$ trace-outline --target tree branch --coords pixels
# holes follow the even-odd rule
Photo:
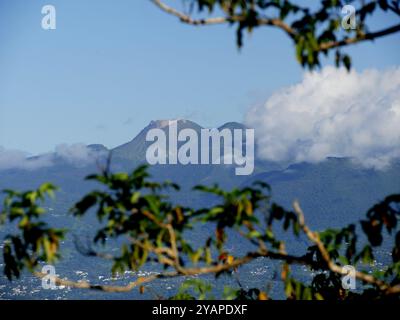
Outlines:
[[[318,233],[311,231],[305,223],[304,214],[298,202],[296,200],[293,204],[294,210],[298,217],[299,223],[301,228],[310,241],[315,243],[328,267],[332,272],[344,275],[347,275],[348,273],[345,269],[338,265],[333,262],[330,257],[329,253],[320,239]],[[375,285],[381,290],[389,294],[394,294],[400,292],[400,285],[394,286],[392,287],[380,280],[372,276],[356,270],[355,273],[355,277],[360,280],[367,283]]]
[[[335,41],[323,43],[320,45],[318,50],[321,51],[327,50],[344,46],[357,43],[368,40],[373,40],[377,38],[392,34],[400,31],[400,24],[394,26],[375,32],[367,33],[351,38],[347,38],[339,41]]]
[[[165,12],[179,18],[181,22],[191,25],[199,26],[200,25],[211,25],[245,21],[246,17],[241,15],[233,15],[225,17],[218,17],[203,19],[193,19],[189,16],[167,5],[159,0],[150,0],[158,7]],[[260,18],[256,20],[258,25],[268,25],[277,27],[283,30],[288,34],[292,36],[296,35],[296,31],[286,24],[280,19]]]
[[[34,275],[40,278],[44,278],[45,276],[50,277],[54,280],[57,286],[63,286],[72,288],[87,289],[97,290],[107,292],[128,292],[132,290],[136,287],[155,280],[156,279],[167,277],[171,277],[178,276],[177,272],[168,274],[166,273],[153,275],[148,277],[143,278],[139,278],[135,281],[131,282],[124,286],[97,285],[91,284],[87,281],[77,282],[64,279],[54,276],[53,277],[48,274],[39,272],[34,272]]]
[[[307,264],[306,259],[302,257],[298,257],[280,253],[268,252],[252,252],[241,258],[236,259],[230,263],[223,263],[212,266],[187,268],[180,267],[178,271],[167,272],[139,278],[135,281],[131,282],[124,286],[116,286],[92,284],[86,281],[79,281],[81,282],[72,281],[54,276],[52,278],[57,286],[64,286],[73,288],[97,290],[107,292],[128,292],[139,286],[153,281],[158,279],[171,278],[181,276],[191,276],[203,274],[214,274],[233,269],[250,262],[255,259],[262,257],[286,261],[290,263]],[[34,275],[40,278],[51,277],[48,273],[34,272]]]
[[[202,25],[211,25],[245,21],[246,17],[241,15],[233,15],[225,17],[220,17],[200,19],[193,19],[189,16],[167,5],[160,0],[150,0],[158,7],[165,12],[178,18],[184,23],[197,26]],[[316,51],[324,51],[357,43],[368,40],[373,40],[377,38],[392,34],[400,31],[400,24],[375,32],[364,33],[351,38],[347,38],[337,41],[332,41],[320,44],[319,47]],[[277,18],[268,18],[263,17],[257,18],[256,22],[258,26],[267,25],[276,27],[282,30],[292,38],[298,35],[298,32],[287,24],[282,20]],[[398,9],[394,8],[389,8],[393,11],[397,13]]]
[[[158,7],[165,12],[172,15],[177,17],[183,22],[192,25],[204,25],[219,24],[228,22],[228,19],[225,17],[220,17],[204,19],[199,19],[197,20],[193,19],[189,16],[167,5],[161,1],[159,0],[149,0],[152,2]]]

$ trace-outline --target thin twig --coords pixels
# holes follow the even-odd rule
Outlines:
[[[299,223],[301,228],[310,241],[316,244],[317,247],[328,267],[332,272],[344,275],[348,275],[348,271],[342,267],[334,263],[330,257],[328,250],[325,247],[319,236],[317,232],[312,232],[309,228],[305,223],[304,214],[298,202],[299,201],[294,201],[293,206],[295,213],[297,214]],[[355,273],[355,277],[360,280],[367,283],[375,285],[381,290],[387,293],[392,294],[400,292],[400,285],[395,286],[391,287],[383,281],[380,280],[372,276],[356,270]]]

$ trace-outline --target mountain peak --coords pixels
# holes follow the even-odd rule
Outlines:
[[[159,120],[153,120],[149,123],[148,127],[152,128],[156,128],[163,129],[168,127],[171,123],[175,123],[179,126],[190,127],[198,127],[200,126],[196,123],[189,120],[183,119],[161,119]]]
[[[108,152],[108,149],[102,144],[89,144],[91,145],[87,145],[87,147],[90,151],[97,152]]]
[[[178,122],[181,120],[179,119],[173,119],[169,120],[153,120],[149,123],[149,127],[158,128],[162,129],[163,128],[168,127],[170,122],[175,121],[173,122]]]
[[[183,119],[165,119],[161,120],[153,120],[135,137],[129,142],[119,146],[113,149],[113,157],[120,158],[138,161],[144,161],[146,152],[149,142],[146,141],[146,136],[149,130],[156,129],[162,129],[168,136],[169,127],[171,123],[176,123],[178,130],[186,129],[188,128],[196,130],[198,132],[203,128],[196,123],[189,120]]]
[[[237,122],[227,122],[218,128],[219,130],[226,129],[231,129],[229,130],[238,129],[246,129],[246,126],[244,124]]]

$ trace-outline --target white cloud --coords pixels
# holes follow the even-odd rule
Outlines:
[[[71,165],[78,166],[84,166],[95,162],[100,157],[104,156],[106,154],[101,151],[95,151],[82,144],[70,144],[72,145],[62,144],[55,147],[55,152],[43,154],[33,157],[24,151],[7,149],[0,147],[0,170],[15,169],[33,170],[54,165],[58,160],[64,161]]]
[[[91,163],[95,161],[98,156],[98,152],[95,152],[83,144],[74,144],[70,145],[66,144],[62,144],[55,147],[55,156],[73,165],[79,166],[83,166]]]
[[[52,159],[47,155],[41,156],[43,157],[33,158],[29,159],[29,154],[25,152],[19,150],[15,150],[5,149],[0,146],[0,170],[15,169],[21,169],[32,170],[52,165]]]
[[[349,74],[346,70],[326,67],[319,72],[306,72],[301,83],[284,89],[274,94],[262,105],[251,108],[246,116],[247,125],[255,130],[259,150],[259,156],[265,159],[274,161],[295,162],[303,161],[316,162],[323,160],[328,156],[345,157],[351,157],[364,165],[377,168],[382,168],[389,164],[391,160],[400,156],[400,68],[395,68],[385,71],[369,70],[359,73],[353,70]]]

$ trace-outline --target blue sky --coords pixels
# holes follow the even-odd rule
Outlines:
[[[263,101],[280,88],[297,83],[301,80],[303,72],[295,60],[291,41],[281,31],[268,28],[256,30],[240,53],[236,48],[234,30],[228,26],[210,26],[199,28],[184,25],[159,10],[147,0],[53,0],[49,1],[23,0],[0,0],[0,146],[37,153],[49,151],[61,143],[102,143],[109,147],[114,147],[132,139],[151,119],[188,118],[206,126],[218,126],[228,121],[242,121],[247,109],[258,102]],[[353,56],[355,70],[360,71],[369,68],[386,69],[400,64],[400,35],[385,37],[374,44],[361,44],[345,50]],[[41,7],[47,4],[53,4],[57,10],[57,30],[47,31],[41,29]],[[376,27],[391,22],[379,16],[374,23]]]

